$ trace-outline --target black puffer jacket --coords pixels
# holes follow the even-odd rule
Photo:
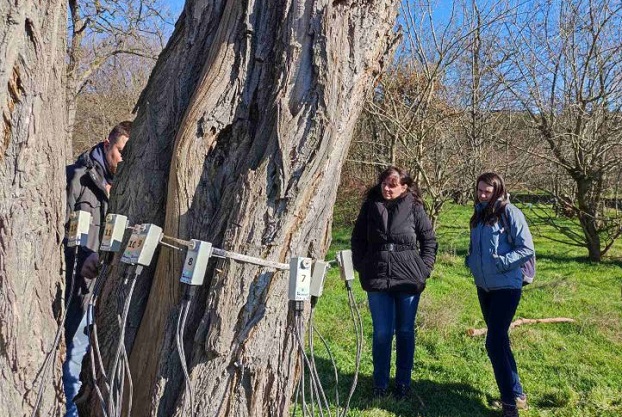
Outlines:
[[[425,287],[425,281],[429,277],[435,263],[437,244],[434,231],[430,221],[421,204],[416,203],[412,194],[408,192],[395,200],[388,201],[383,199],[379,185],[372,189],[362,207],[356,222],[351,239],[354,267],[359,273],[362,286],[365,291],[381,291],[415,293],[421,293]]]
[[[101,143],[80,155],[75,163],[66,167],[67,187],[66,232],[68,231],[69,214],[74,211],[82,210],[91,213],[91,219],[87,247],[79,247],[75,279],[73,285],[73,294],[72,303],[68,307],[67,318],[65,324],[67,342],[71,341],[86,310],[88,299],[87,295],[93,290],[95,280],[82,277],[80,271],[84,260],[92,253],[98,251],[103,231],[103,227],[108,206],[108,193],[105,186],[112,178],[106,166],[103,144]],[[65,246],[66,274],[66,295],[70,291],[75,249]]]

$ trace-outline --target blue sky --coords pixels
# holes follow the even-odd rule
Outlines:
[[[171,11],[176,17],[180,14],[182,9],[185,2],[185,0],[164,0],[164,3],[167,3],[170,7]]]
[[[185,0],[162,0],[163,3],[168,5],[176,21],[183,7]],[[441,0],[437,2],[432,1],[437,11],[436,14],[441,17],[446,17],[447,13],[448,13],[449,5]]]

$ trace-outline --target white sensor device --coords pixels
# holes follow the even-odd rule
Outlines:
[[[115,252],[120,251],[124,235],[128,222],[128,218],[125,216],[117,214],[108,214],[106,217],[106,222],[102,242],[100,246],[100,251]]]
[[[338,252],[337,252],[336,256],[340,269],[341,274],[341,278],[346,281],[350,281],[354,280],[354,271],[352,257],[352,250],[343,250]]]
[[[190,285],[202,285],[203,283],[206,270],[209,259],[212,253],[212,244],[208,242],[192,239],[188,249],[185,260],[180,281],[183,283]]]
[[[310,291],[311,271],[312,261],[310,258],[302,257],[292,257],[290,260],[290,275],[288,296],[290,301],[304,301],[310,299]]]
[[[148,266],[150,264],[156,249],[161,239],[163,233],[161,228],[153,224],[142,224],[135,227],[126,247],[120,262],[131,264],[136,264],[144,266]]]
[[[91,213],[79,210],[71,213],[69,217],[69,227],[67,245],[69,247],[82,246],[86,246],[88,241],[88,237],[91,220]]]
[[[319,297],[323,294],[323,289],[326,273],[330,265],[329,263],[324,261],[317,260],[313,262],[312,267],[311,279],[310,288],[310,295],[314,297]]]

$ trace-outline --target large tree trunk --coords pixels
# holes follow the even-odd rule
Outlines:
[[[331,215],[341,169],[364,99],[395,37],[392,29],[396,14],[396,1],[219,1],[189,0],[167,47],[163,53],[142,96],[127,155],[113,191],[112,211],[129,215],[131,222],[163,223],[166,235],[207,240],[222,248],[282,262],[295,255],[323,258],[330,241]],[[207,275],[206,283],[193,302],[186,332],[196,416],[262,416],[287,414],[296,374],[295,346],[287,298],[288,274],[228,260],[219,262]],[[126,340],[131,350],[131,367],[134,384],[133,416],[180,414],[183,391],[182,371],[174,349],[174,325],[180,297],[179,278],[183,255],[162,249],[155,267],[143,274],[137,289]],[[102,297],[100,320],[101,334],[114,334],[118,270],[112,270]],[[108,361],[114,337],[108,335],[101,344]]]
[[[30,415],[40,382],[38,373],[53,340],[61,307],[62,282],[61,245],[65,207],[65,162],[69,144],[66,133],[65,71],[64,66],[67,12],[65,2],[60,0],[33,1],[0,1],[0,107],[2,115],[0,128],[0,416]],[[60,407],[60,358],[57,352],[51,352],[57,356],[45,383],[46,389],[41,408],[42,415],[55,415]]]

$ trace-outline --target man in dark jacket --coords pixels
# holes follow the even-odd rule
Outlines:
[[[89,343],[86,333],[86,309],[88,301],[88,295],[92,290],[97,272],[98,252],[107,210],[110,188],[119,163],[122,162],[122,152],[129,138],[132,122],[124,121],[115,126],[105,140],[79,156],[74,164],[67,166],[67,197],[66,226],[71,212],[81,210],[91,213],[91,221],[87,246],[79,248],[76,273],[72,278],[74,259],[74,248],[64,248],[67,268],[66,293],[67,300],[72,290],[71,302],[67,307],[67,314],[65,324],[65,333],[67,349],[67,357],[63,365],[63,381],[67,404],[66,417],[77,416],[77,410],[73,400],[80,387],[80,372],[83,358],[88,349]]]

